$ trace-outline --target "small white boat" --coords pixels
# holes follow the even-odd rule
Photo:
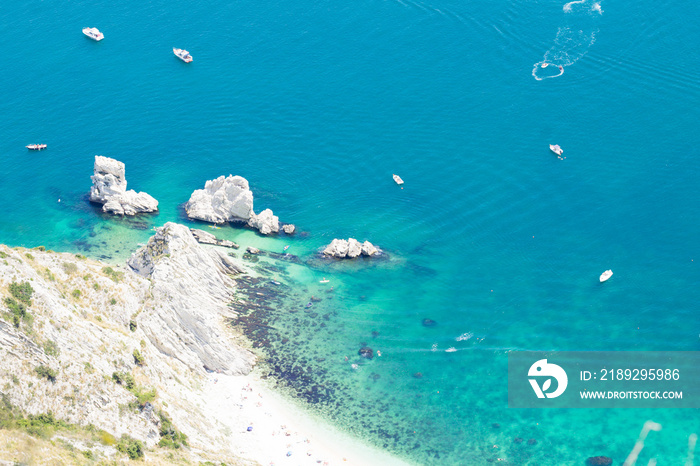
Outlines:
[[[456,352],[457,350],[456,348],[452,347],[449,348],[444,351],[449,353],[453,352]]]
[[[541,68],[545,68],[549,66],[549,63],[545,62],[541,64]]]
[[[601,283],[607,281],[613,274],[612,270],[606,270],[606,271],[602,273],[600,277],[600,281]]]
[[[187,63],[189,63],[193,61],[192,57],[188,51],[183,49],[173,48],[173,52],[176,56],[182,60]]]
[[[399,185],[405,184],[404,183],[404,182],[398,175],[394,174],[392,176],[394,181]]]
[[[323,280],[319,281],[319,283],[329,283],[329,279],[328,281],[324,276]]]
[[[45,144],[31,144],[26,146],[26,148],[30,150],[41,150],[47,148],[47,145]]]
[[[101,41],[104,37],[103,33],[102,33],[96,28],[91,28],[87,27],[82,29],[83,34],[92,39],[96,41]]]
[[[563,153],[563,149],[558,145],[551,145],[550,143],[550,150],[559,156],[561,156]]]

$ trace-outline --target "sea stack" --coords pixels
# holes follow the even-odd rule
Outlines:
[[[133,190],[126,191],[127,183],[125,176],[125,164],[114,159],[102,156],[95,156],[94,167],[94,173],[91,179],[93,183],[90,192],[90,201],[103,204],[102,212],[110,212],[115,214],[132,216],[138,213],[154,212],[158,210],[158,201],[145,192],[137,192]]]
[[[377,248],[368,241],[361,243],[352,237],[347,240],[339,239],[334,239],[323,251],[324,255],[341,259],[348,258],[352,259],[360,256],[361,255],[371,257],[380,253],[379,249]]]
[[[228,177],[221,176],[215,179],[206,182],[204,189],[199,189],[194,191],[185,206],[186,213],[189,218],[217,224],[221,224],[229,222],[242,223],[258,230],[264,235],[279,232],[279,220],[270,209],[265,209],[259,214],[255,214],[253,208],[253,195],[247,180],[240,176],[229,175]]]

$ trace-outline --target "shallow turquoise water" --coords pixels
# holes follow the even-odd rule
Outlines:
[[[150,226],[181,218],[180,205],[209,178],[232,173],[247,177],[256,196],[256,211],[268,207],[309,234],[291,239],[264,239],[235,229],[218,230],[224,236],[280,252],[284,244],[305,261],[334,237],[368,239],[390,253],[390,262],[290,270],[288,305],[276,314],[274,326],[300,349],[274,352],[294,361],[305,350],[318,383],[339,384],[330,401],[317,406],[343,426],[420,463],[473,464],[504,456],[513,464],[582,464],[586,457],[601,454],[622,462],[646,419],[663,423],[665,429],[651,437],[642,455],[675,465],[683,459],[687,434],[700,430],[696,411],[514,411],[506,409],[506,352],[511,349],[572,350],[700,350],[697,225],[700,217],[697,136],[699,84],[695,5],[644,1],[629,5],[581,2],[564,11],[565,2],[393,1],[212,2],[205,7],[189,2],[14,2],[0,10],[0,28],[5,39],[0,131],[4,214],[0,220],[0,241],[121,259],[148,237]],[[161,212],[139,225],[103,217],[85,201],[96,153],[126,162],[129,187],[149,192],[160,201]],[[324,275],[335,285],[333,296],[314,307],[330,315],[325,327],[291,327],[304,305]],[[384,354],[353,372],[343,356],[354,358],[363,341]],[[554,65],[536,69],[538,77],[565,67],[562,77],[534,80],[532,67],[546,59]],[[79,29],[96,25],[106,36],[99,44],[84,38]],[[188,66],[171,55],[172,46],[188,48],[195,60]],[[47,151],[29,154],[23,146],[37,141],[50,144]],[[550,142],[562,145],[566,159],[560,161],[547,150]],[[609,267],[616,273],[603,287],[596,278]],[[538,445],[513,444],[514,437],[535,438]],[[406,180],[403,191],[391,181],[392,172]],[[437,321],[435,328],[420,325],[424,317]]]

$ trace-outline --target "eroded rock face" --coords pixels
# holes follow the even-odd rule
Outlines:
[[[368,256],[370,257],[379,254],[380,252],[377,248],[367,241],[361,243],[353,238],[349,238],[348,240],[339,239],[335,239],[323,250],[323,254],[325,255],[342,259],[345,258],[355,258],[361,255]]]
[[[123,215],[134,215],[138,213],[154,212],[158,210],[158,201],[151,196],[144,192],[126,191],[127,183],[125,176],[125,165],[121,162],[111,158],[100,156],[95,156],[94,173],[91,178],[93,183],[90,192],[90,201],[103,204],[103,211]]]
[[[249,220],[247,225],[259,230],[261,234],[266,235],[272,233],[279,233],[279,221],[278,217],[274,215],[271,209],[265,209],[259,214],[253,214]]]
[[[154,307],[140,315],[140,325],[153,345],[166,354],[178,359],[193,369],[205,368],[235,375],[246,374],[252,369],[255,358],[251,352],[226,345],[227,339],[219,333],[220,322],[232,312],[226,305],[233,300],[234,282],[228,275],[244,272],[244,268],[219,250],[201,248],[187,227],[169,222],[157,230],[154,236],[127,261],[128,265],[139,274],[151,279]]]
[[[295,225],[291,224],[285,224],[282,228],[284,232],[285,233],[289,235],[293,234],[296,230],[296,229]]]
[[[253,195],[247,180],[240,176],[229,175],[227,178],[223,176],[206,182],[204,189],[195,190],[191,196],[185,207],[187,215],[191,218],[219,224],[229,222],[246,222],[254,215],[253,208]]]

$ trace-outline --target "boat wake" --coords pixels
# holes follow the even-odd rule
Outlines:
[[[532,75],[537,81],[558,77],[564,74],[564,67],[572,65],[584,56],[594,43],[598,30],[595,26],[595,19],[603,13],[600,2],[589,0],[575,0],[564,5],[563,10],[571,24],[558,28],[553,47],[545,52],[543,59],[533,65]]]

